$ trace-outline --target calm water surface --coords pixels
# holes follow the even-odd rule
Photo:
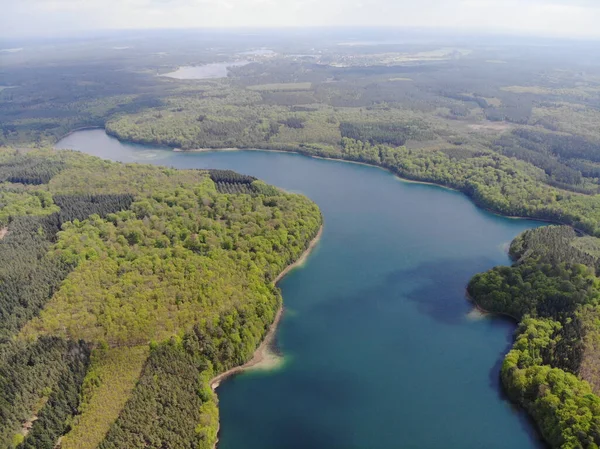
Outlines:
[[[520,231],[537,226],[535,222],[502,218],[476,208],[464,195],[434,186],[403,182],[383,170],[359,165],[313,159],[297,155],[265,152],[177,153],[163,149],[119,143],[100,130],[77,132],[58,143],[59,148],[73,148],[108,159],[162,164],[182,168],[221,168],[253,175],[282,188],[307,195],[321,207],[326,225],[320,244],[305,265],[281,281],[286,313],[277,335],[277,345],[286,358],[283,367],[271,372],[251,372],[226,381],[219,390],[222,429],[219,449],[525,449],[541,447],[528,421],[504,399],[499,391],[498,366],[511,341],[514,325],[501,319],[474,319],[463,291],[472,274],[509,262],[505,247]]]
[[[228,76],[228,69],[231,67],[237,67],[247,65],[250,61],[236,61],[238,62],[220,63],[214,63],[197,66],[183,66],[172,72],[161,75],[167,77],[183,80],[196,79],[207,79],[224,78]]]

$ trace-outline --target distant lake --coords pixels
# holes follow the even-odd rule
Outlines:
[[[160,75],[167,77],[183,80],[204,79],[224,78],[228,76],[229,71],[228,69],[232,67],[238,67],[246,65],[250,63],[250,61],[238,61],[234,62],[214,63],[195,66],[182,66],[176,71]]]
[[[465,287],[472,275],[510,262],[505,248],[519,232],[541,225],[534,221],[510,219],[481,210],[461,193],[435,186],[401,181],[386,171],[362,165],[315,159],[295,154],[254,151],[187,153],[149,146],[125,144],[97,129],[74,133],[56,144],[60,148],[71,148],[108,159],[164,165],[179,168],[218,168],[253,175],[287,190],[305,194],[318,204],[324,216],[324,231],[320,243],[302,268],[292,271],[280,284],[286,309],[275,340],[285,362],[274,371],[253,371],[228,379],[218,388],[221,423],[219,449],[531,449],[544,447],[522,411],[514,408],[500,391],[499,370],[503,357],[512,343],[515,324],[502,318],[479,316],[465,297]]]
[[[261,49],[257,49],[248,51],[246,51],[239,54],[245,55],[264,56],[268,56],[275,55],[275,53],[273,50],[265,48],[259,48]]]
[[[19,52],[23,50],[23,48],[8,48],[6,49],[0,49],[0,53],[15,53]]]

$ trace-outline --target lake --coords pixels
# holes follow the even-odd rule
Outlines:
[[[160,75],[161,76],[184,80],[213,79],[220,78],[224,78],[228,76],[230,66],[231,67],[238,67],[246,65],[250,63],[249,61],[236,61],[238,62],[218,63],[214,63],[195,66],[183,66],[172,72]]]
[[[273,56],[277,53],[271,49],[263,48],[253,50],[245,51],[239,54],[245,55],[254,56]]]
[[[195,153],[172,152],[168,149],[122,143],[99,130],[78,131],[59,142],[58,148],[71,148],[112,160],[153,163],[181,168],[220,168],[253,175],[289,191],[305,194],[320,206],[326,223],[321,241],[304,266],[292,272],[280,283],[286,311],[275,340],[285,362],[277,370],[249,372],[225,381],[219,389],[221,428],[219,449],[523,449],[543,447],[529,421],[504,398],[499,389],[499,366],[511,343],[514,324],[504,319],[478,316],[465,298],[465,286],[473,275],[499,264],[509,264],[506,247],[519,232],[540,225],[532,221],[507,219],[479,209],[462,194],[436,186],[404,182],[385,171],[369,166],[314,159],[294,154],[254,151]]]

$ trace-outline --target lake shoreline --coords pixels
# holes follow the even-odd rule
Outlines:
[[[355,216],[355,200],[360,200],[358,205],[367,204],[371,213],[376,212],[383,212],[381,226],[384,226],[386,231],[388,230],[388,220],[391,230],[396,228],[399,224],[394,222],[395,219],[400,218],[407,213],[405,209],[402,213],[388,213],[389,207],[385,206],[381,207],[378,205],[372,205],[368,202],[373,198],[375,198],[377,193],[381,194],[382,198],[386,198],[385,204],[392,204],[396,207],[393,208],[394,211],[398,210],[399,205],[401,211],[406,202],[403,201],[404,197],[409,198],[413,196],[420,198],[422,197],[434,202],[430,203],[426,203],[416,202],[414,208],[417,213],[422,209],[421,204],[427,204],[429,208],[433,204],[443,204],[445,207],[448,203],[457,205],[455,216],[451,221],[452,226],[459,226],[457,230],[461,236],[471,240],[471,236],[469,232],[464,232],[465,226],[473,224],[469,221],[470,214],[481,215],[487,215],[482,219],[486,222],[498,223],[497,232],[492,232],[491,236],[498,239],[498,245],[495,245],[488,251],[488,247],[483,244],[485,239],[486,244],[490,237],[486,234],[475,233],[473,237],[477,243],[480,241],[485,248],[486,254],[489,252],[490,260],[496,261],[495,265],[508,263],[502,257],[502,252],[498,253],[497,246],[507,241],[508,237],[513,238],[513,234],[514,230],[534,226],[531,224],[512,224],[508,220],[495,218],[498,214],[490,214],[483,212],[483,207],[473,207],[475,204],[471,201],[466,201],[469,195],[462,195],[449,194],[448,188],[443,185],[441,189],[435,184],[426,182],[410,180],[406,181],[396,174],[397,167],[390,167],[391,176],[384,174],[378,170],[374,170],[357,167],[354,169],[349,166],[345,170],[342,166],[337,166],[324,162],[320,163],[317,161],[310,162],[310,159],[273,154],[270,158],[268,152],[285,152],[290,153],[292,149],[290,148],[285,151],[278,151],[263,149],[262,154],[256,151],[253,153],[249,151],[245,152],[243,148],[237,149],[229,149],[230,152],[212,148],[208,148],[200,151],[196,158],[194,154],[181,157],[181,153],[187,152],[181,150],[175,151],[171,148],[162,147],[151,154],[156,159],[149,162],[156,164],[169,165],[176,167],[194,168],[203,169],[206,167],[217,165],[219,168],[245,171],[266,180],[271,179],[271,183],[278,185],[282,188],[294,191],[298,191],[307,192],[315,198],[320,199],[329,211],[340,212],[340,219],[330,223],[332,235],[343,237],[347,235],[342,233],[347,229],[353,232],[363,230],[364,225],[369,226],[371,221],[367,219],[363,222],[362,217],[360,221],[347,219]],[[218,416],[213,418],[211,433],[211,439],[214,443],[219,436],[218,448],[220,448],[230,441],[242,441],[237,439],[238,433],[238,427],[235,422],[230,423],[230,414],[224,415],[231,407],[235,407],[236,412],[248,414],[248,421],[239,422],[240,435],[244,432],[248,431],[253,432],[252,428],[247,425],[258,412],[264,412],[266,417],[270,416],[269,414],[274,412],[279,420],[279,413],[284,410],[278,411],[278,395],[271,397],[269,391],[273,391],[274,385],[272,381],[275,379],[286,378],[296,370],[295,364],[290,365],[287,358],[291,356],[286,354],[286,360],[280,359],[275,362],[287,362],[285,368],[281,365],[274,368],[272,364],[268,363],[261,367],[255,368],[253,367],[243,375],[241,375],[225,385],[222,382],[223,390],[217,390],[215,395],[212,400],[215,401],[218,393],[218,407],[221,411],[220,422]],[[313,262],[322,268],[314,273],[312,269],[304,271],[311,271],[310,279],[313,275],[319,273],[318,284],[328,281],[326,275],[331,270],[336,273],[341,269],[347,270],[349,274],[353,276],[348,282],[351,286],[356,282],[356,288],[352,291],[349,290],[347,294],[351,296],[355,290],[362,284],[360,275],[351,273],[361,273],[366,269],[370,272],[377,273],[381,272],[384,274],[389,271],[389,267],[382,266],[380,270],[379,264],[375,268],[371,268],[374,263],[380,264],[376,254],[371,252],[371,247],[363,249],[362,246],[354,250],[354,246],[348,249],[348,258],[342,260],[334,259],[337,263],[331,267],[331,261],[327,262],[322,262],[321,254],[326,248],[317,247],[317,256],[309,261],[311,267]],[[108,138],[102,136],[98,133],[94,134],[95,131],[88,131],[89,136],[89,143],[87,143],[88,138],[82,135],[82,138],[76,138],[72,140],[72,145],[78,145],[86,151],[85,145],[92,145],[91,149],[95,151],[93,154],[98,154],[102,157],[107,157],[106,153],[112,158],[125,158],[128,160],[140,161],[140,163],[144,163],[146,159],[150,159],[150,156],[142,153],[138,154],[138,150],[144,150],[147,148],[135,148],[135,146],[127,148],[119,145],[116,141],[107,143]],[[491,332],[494,337],[492,345],[499,347],[499,353],[505,354],[506,350],[504,342],[510,338],[510,331],[514,326],[512,319],[510,323],[506,322],[504,325],[494,326],[483,325],[473,326],[469,326],[469,323],[456,323],[462,327],[456,330],[458,334],[462,337],[473,332],[486,336]],[[373,245],[380,245],[384,254],[388,254],[387,251],[390,251],[389,260],[399,264],[405,263],[410,263],[410,266],[416,265],[410,258],[414,254],[409,251],[407,255],[399,255],[390,247],[391,243],[396,243],[400,245],[407,244],[407,250],[411,251],[414,240],[408,240],[403,237],[396,237],[400,233],[396,232],[383,243],[380,238],[374,238]],[[285,289],[283,302],[285,307],[284,313],[289,314],[285,317],[289,318],[290,310],[291,307],[296,307],[296,296],[288,298],[288,284],[295,292],[297,287],[300,294],[297,298],[299,298],[299,303],[303,303],[305,299],[307,300],[310,298],[302,296],[307,294],[313,294],[313,289],[302,282],[296,282],[299,278],[294,277],[287,280],[285,284],[279,284]],[[494,394],[490,396],[490,410],[493,410],[495,423],[497,421],[499,427],[500,424],[508,426],[510,430],[514,420],[512,411],[508,415],[506,412],[506,404],[497,404],[498,396]],[[301,320],[295,320],[287,321],[281,320],[277,325],[282,327],[276,330],[285,330],[286,342],[278,341],[285,344],[286,348],[288,344],[288,336],[287,327],[293,324],[292,328],[298,326],[298,330],[304,332],[322,331],[324,339],[328,338],[330,331],[326,325],[321,329],[316,329],[309,323],[306,325],[300,322],[304,322],[304,318]],[[346,182],[351,183],[355,182],[357,173],[359,173],[368,180],[372,180],[373,184],[367,184],[374,187],[367,189],[368,194],[360,189],[360,194],[366,196],[350,196],[344,187]],[[387,326],[384,330],[379,328],[383,327],[377,323],[389,323],[392,329],[395,325],[391,323],[395,320],[388,315],[392,314],[381,315],[375,323],[367,323],[364,329],[374,331],[370,335],[374,339],[381,334],[384,338],[388,338],[390,333],[395,334],[388,331]],[[527,447],[528,435],[534,433],[525,427],[525,429],[527,435],[524,439],[521,434],[523,433],[515,427],[515,436],[510,438],[516,442],[515,447]],[[478,377],[478,381],[473,380],[473,386],[481,390],[477,393],[487,394],[489,389],[498,390],[496,383],[489,385],[484,382],[479,382],[479,379],[485,376]],[[425,324],[432,326],[431,333],[430,333],[432,341],[437,341],[438,337],[442,339],[447,330],[445,329],[438,330],[431,322],[424,317]],[[395,386],[396,384],[392,382],[390,378],[383,376],[384,380],[377,380],[373,383],[365,383],[365,391],[377,391],[379,382],[388,381],[390,385]],[[472,370],[485,371],[484,375],[488,373],[491,363],[481,368],[482,363],[478,360],[469,360],[469,366]],[[333,159],[334,161],[345,162],[368,166],[373,166],[379,169],[386,169],[386,168],[362,162],[354,161],[349,161],[335,157],[339,154],[332,154],[333,158],[323,158],[326,159]],[[468,280],[465,276],[464,282],[459,282],[458,289],[458,298],[459,302],[465,300],[464,289]],[[301,390],[293,389],[289,393],[291,398],[295,398],[300,401],[304,400],[304,394]],[[255,350],[261,343],[261,341],[268,332],[272,322],[266,322],[263,327],[263,337],[255,341]],[[416,232],[417,236],[421,235],[419,223],[415,223],[409,222],[405,228]],[[347,324],[340,324],[339,332],[348,332],[349,337],[353,335],[354,330]],[[273,429],[262,429],[260,427],[253,430],[258,435],[264,433],[265,438],[269,438]],[[394,289],[385,287],[381,292],[382,297],[395,297]],[[460,245],[448,244],[448,249],[457,251],[457,261],[461,259],[458,258],[462,251]],[[465,392],[471,401],[472,400],[475,406],[479,406],[479,402],[481,395],[475,396],[469,393]],[[377,311],[372,313],[380,314],[381,312],[385,313],[385,309],[381,310],[382,307],[390,306],[389,301],[386,303],[378,302]],[[481,316],[477,308],[474,304],[473,306],[467,306],[467,310],[473,310],[474,319]],[[484,350],[490,348],[483,348],[473,344],[473,349],[475,353],[487,354]],[[259,398],[259,402],[255,405],[258,410],[247,409],[247,404]],[[254,387],[264,390],[264,401],[260,401],[260,397],[256,397],[257,392]],[[437,261],[436,251],[433,247],[431,257],[427,256],[427,260]],[[255,351],[251,349],[251,353],[247,353],[246,360],[238,361],[236,365],[253,357]],[[324,372],[320,369],[321,373],[315,373],[315,379],[324,377],[329,371]],[[431,291],[437,295],[444,287],[432,287]],[[429,313],[427,310],[414,311],[420,317]],[[286,421],[290,421],[292,425],[295,418],[293,415],[288,417],[280,417]],[[315,159],[322,158],[300,152],[296,151],[300,156],[309,156]],[[273,310],[274,314],[270,321],[275,321],[275,316],[279,308],[280,304],[278,303],[275,310]],[[361,263],[365,261],[369,261],[372,256],[373,259],[368,266],[361,267]],[[437,186],[435,187],[420,187],[413,184],[429,184]],[[336,293],[324,292],[323,300]],[[467,437],[463,440],[472,440],[476,441],[479,437],[479,435],[472,437]],[[247,396],[240,396],[240,399],[237,398],[237,392],[239,387],[244,393],[239,393]],[[346,248],[342,241],[336,242],[335,249],[339,243],[340,248]],[[323,318],[317,314],[314,318],[320,323]],[[311,350],[305,355],[312,358],[307,360],[313,360],[311,353],[316,352]],[[443,223],[440,227],[440,232],[445,232],[446,228]],[[221,424],[221,434],[216,433],[219,423]],[[275,357],[279,356],[282,353],[275,348]],[[303,351],[305,350],[304,344],[301,339],[299,342]],[[485,434],[480,436],[483,442],[488,438]],[[102,150],[102,144],[108,145],[108,150]],[[249,390],[245,388],[248,383],[254,385]],[[398,306],[398,310],[405,311],[404,305]],[[300,277],[305,277],[304,272],[295,274]],[[331,188],[332,194],[325,194],[320,192],[326,192]],[[287,170],[291,171],[290,178],[286,177]],[[342,361],[342,358],[338,359],[337,356],[332,362]],[[279,440],[285,441],[288,436],[282,436]],[[477,229],[479,229],[479,223],[476,218],[473,223],[478,225]],[[495,319],[495,317],[485,317],[483,321],[487,321],[491,318]],[[347,419],[351,421],[353,418],[349,412]],[[205,380],[205,385],[208,386],[210,377]],[[273,401],[273,409],[267,402],[268,401]],[[328,244],[326,253],[329,255],[330,246]],[[438,267],[441,270],[445,270],[446,265]],[[382,398],[383,402],[387,403],[389,398]],[[317,416],[318,411],[316,407],[313,415]],[[306,249],[300,247],[300,252],[298,256]],[[415,441],[423,439],[420,437],[414,437]],[[332,377],[337,373],[332,368]],[[455,182],[451,180],[442,180],[442,182]],[[364,371],[368,377],[369,372],[366,368]],[[294,304],[287,303],[294,298]],[[307,420],[313,420],[314,417],[306,417]],[[287,264],[281,266],[281,271],[285,268]],[[317,284],[318,293],[321,294],[320,288]],[[492,359],[499,363],[500,361],[495,357]],[[419,383],[418,377],[412,381]],[[430,244],[428,241],[425,246],[429,248]],[[406,325],[412,327],[412,321]],[[345,413],[342,407],[339,413]],[[519,445],[522,439],[524,442],[522,446]],[[97,147],[93,146],[96,145],[96,141],[100,142]],[[468,327],[468,329],[462,329],[463,325]],[[423,234],[430,229],[425,228]],[[239,153],[233,153],[237,150],[241,150]],[[491,231],[497,231],[494,226]],[[219,151],[223,151],[223,154],[219,155]],[[272,274],[277,277],[278,272]],[[294,345],[293,339],[289,343]],[[437,198],[446,194],[446,197]],[[415,422],[414,425],[418,427],[418,423]],[[343,342],[338,342],[341,347]],[[406,209],[412,212],[412,208]],[[331,320],[336,319],[332,315]],[[294,383],[298,379],[292,379]],[[518,414],[522,414],[520,408]],[[254,384],[258,381],[259,386]],[[340,272],[343,277],[345,273]],[[394,362],[395,369],[398,368]],[[365,435],[368,441],[369,436]],[[67,143],[62,145],[69,145],[68,141]],[[408,205],[413,205],[410,201]],[[356,310],[361,310],[359,306]],[[497,334],[502,334],[499,338]],[[296,351],[293,356],[297,356]],[[502,398],[500,402],[505,402]],[[485,417],[484,421],[489,421]],[[410,173],[407,175],[412,178]],[[439,228],[436,224],[435,229]],[[350,157],[352,155],[343,155]],[[518,220],[509,220],[515,222]],[[476,249],[480,246],[474,246]],[[436,360],[431,363],[437,363]],[[338,365],[332,365],[333,368]],[[229,432],[232,432],[231,438]],[[462,441],[463,438],[457,438]],[[260,449],[260,446],[254,446]],[[327,238],[328,234],[323,237]],[[311,173],[315,173],[314,177]],[[382,190],[385,186],[386,190]],[[316,229],[312,231],[316,233]],[[281,337],[278,333],[277,337]],[[404,230],[404,227],[399,228]],[[474,245],[469,244],[469,247]],[[318,339],[321,340],[321,335]],[[411,378],[415,376],[410,375]],[[378,425],[373,423],[374,426]],[[458,187],[462,187],[460,184]],[[279,343],[275,341],[275,344]],[[481,360],[487,360],[487,358]],[[287,283],[289,280],[290,284]],[[407,184],[402,183],[407,182]]]
[[[503,312],[492,312],[487,310],[481,306],[469,292],[467,288],[465,288],[465,296],[468,301],[474,306],[476,310],[484,316],[498,317],[505,319],[509,319],[517,324],[521,321],[513,316],[507,313]]]
[[[258,365],[266,359],[271,352],[271,345],[275,336],[275,332],[282,318],[284,309],[283,304],[279,309],[262,342],[255,351],[251,360],[242,365],[235,367],[220,374],[211,379],[209,383],[212,390],[215,391],[224,380],[234,375],[247,370]],[[312,239],[307,248],[296,261],[286,267],[277,277],[273,282],[274,285],[281,281],[286,275],[296,268],[300,266],[305,262],[319,242],[322,236],[324,226],[322,224],[315,237]]]
[[[273,344],[276,332],[281,321],[285,309],[282,303],[277,312],[263,340],[254,353],[252,358],[244,364],[228,370],[216,376],[209,381],[210,387],[215,393],[221,383],[231,377],[257,367],[272,360],[274,355],[272,349]],[[318,244],[322,236],[324,226],[322,223],[316,235],[311,241],[307,248],[296,261],[288,265],[277,277],[273,282],[273,285],[277,285],[286,275],[296,268],[302,265],[308,258]],[[220,431],[220,418],[217,428],[217,439],[212,449],[216,449],[218,445],[218,434]]]
[[[104,126],[86,126],[74,129],[63,135],[58,138],[57,138],[56,142],[59,142],[69,136],[77,132],[82,131],[91,130],[102,129],[106,130]]]
[[[305,153],[299,150],[282,150],[266,148],[248,148],[234,147],[212,148],[198,148],[186,150],[181,148],[165,147],[170,149],[170,151],[180,153],[197,153],[220,152],[253,151],[257,151],[281,153],[290,153],[312,158],[317,159],[334,161],[354,164],[377,168],[385,171],[391,174],[399,180],[403,182],[433,186],[457,192],[466,196],[479,208],[495,215],[509,219],[539,221],[550,224],[569,226],[582,235],[592,235],[585,231],[572,225],[542,218],[503,214],[502,213],[481,205],[465,192],[457,188],[438,183],[427,181],[417,180],[405,177],[383,166],[366,162],[356,161],[340,158],[320,156]],[[117,138],[119,141],[139,144],[134,141],[123,140],[105,130],[108,135]],[[68,135],[79,130],[75,130],[66,135]]]
[[[228,147],[226,148],[201,148],[186,150],[179,148],[172,148],[171,151],[181,153],[235,152],[236,151],[259,151],[281,153],[291,153],[316,159],[326,160],[361,165],[376,168],[388,172],[402,182],[415,184],[428,185],[457,192],[466,196],[479,208],[497,216],[510,219],[521,220],[537,221],[555,225],[571,226],[577,232],[583,235],[590,235],[589,233],[572,225],[563,223],[556,221],[540,218],[504,214],[483,206],[479,204],[472,198],[468,194],[457,188],[438,183],[427,181],[416,180],[404,177],[383,166],[366,162],[354,161],[342,158],[338,158],[319,156],[304,153],[304,152],[293,150],[283,150],[251,148]]]

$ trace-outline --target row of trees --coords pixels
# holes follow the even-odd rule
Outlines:
[[[257,344],[262,339],[274,317],[275,312],[282,302],[280,296],[275,293],[270,304],[253,303],[243,304],[213,320],[196,325],[180,339],[173,339],[154,347],[140,379],[129,401],[101,444],[98,449],[173,447],[195,449],[209,449],[215,446],[218,428],[218,412],[216,398],[208,382],[216,374],[243,363],[251,357]]]
[[[0,242],[0,342],[7,342],[28,320],[37,315],[68,274],[74,267],[73,263],[64,261],[46,254],[64,224],[74,220],[82,220],[93,214],[103,216],[129,207],[133,199],[132,195],[101,195],[67,196],[54,196],[55,203],[61,208],[60,212],[44,216],[15,217],[8,226],[6,235]]]
[[[2,388],[0,399],[0,441],[5,445],[11,444],[26,448],[53,448],[58,437],[66,431],[66,422],[77,410],[80,387],[86,372],[89,355],[87,344],[83,342],[74,343],[44,336],[32,343],[15,341],[14,337],[25,323],[38,314],[76,265],[47,254],[64,224],[74,220],[82,220],[95,213],[103,216],[129,207],[134,199],[131,195],[87,195],[49,195],[47,200],[60,210],[49,215],[8,216],[6,234],[0,241],[0,381]],[[2,158],[8,160],[0,165],[4,182],[42,185],[68,166],[63,161],[45,158],[35,154],[25,155],[2,153]],[[22,423],[33,418],[34,411],[37,417],[24,439],[25,432],[16,432]]]
[[[19,155],[8,163],[3,164],[0,168],[0,182],[6,182],[38,185],[47,183],[57,174],[65,168],[65,164],[61,161],[45,161],[35,157],[29,157],[26,155]]]
[[[174,342],[168,342],[159,345],[153,349],[134,390],[125,406],[97,449],[133,449],[160,448],[211,449],[215,443],[218,423],[218,414],[214,395],[207,384],[201,370],[189,354],[182,350],[181,345]]]
[[[16,449],[54,449],[60,437],[70,429],[69,423],[73,415],[78,413],[82,385],[89,365],[90,349],[85,342],[81,341],[77,344],[69,343],[70,347],[66,367],[53,387],[46,402],[38,414],[22,443],[18,445]]]
[[[228,194],[240,194],[244,193],[247,194],[258,193],[258,190],[252,185],[256,181],[255,177],[239,174],[230,170],[219,170],[214,169],[209,170],[209,174],[215,185],[218,192]]]
[[[2,356],[0,363],[0,445],[9,448],[23,444],[19,447],[36,448],[53,448],[58,437],[66,430],[65,425],[67,418],[76,412],[79,396],[79,390],[89,358],[89,349],[85,342],[69,342],[60,338],[44,336],[32,343],[17,341],[2,347]],[[35,421],[24,443],[24,434],[27,428],[23,423]]]

